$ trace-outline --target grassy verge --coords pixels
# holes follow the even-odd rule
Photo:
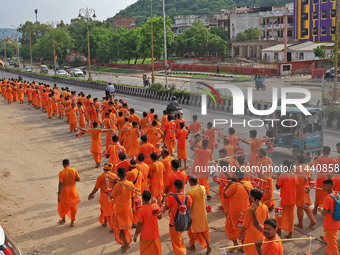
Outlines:
[[[244,82],[253,80],[253,78],[245,76],[237,76],[239,77],[235,77],[230,80],[230,82],[234,82],[236,83],[240,82]]]
[[[166,89],[162,84],[158,83],[152,84],[151,87],[143,87],[124,84],[122,84],[114,83],[114,85],[127,87],[134,88],[144,89],[153,91],[162,94],[169,93],[177,97],[182,97],[180,96],[188,97],[192,95],[193,96],[200,96],[200,94],[198,93],[192,92],[185,90],[176,89],[174,88]],[[36,73],[28,72],[23,70],[12,68],[7,68],[8,70],[19,71],[23,73],[38,75],[42,77],[51,77],[56,79],[58,78],[62,78],[70,80],[81,81],[86,81],[85,79],[76,78],[72,77],[68,77],[53,75],[44,74],[40,73]],[[87,81],[89,82],[94,83],[107,84],[107,81],[95,80],[93,81]],[[271,103],[266,101],[260,100],[254,100],[254,103],[266,103],[270,105],[271,105]],[[238,79],[244,81],[249,79],[252,80],[251,78],[247,77],[243,76],[245,77],[237,77],[242,79]],[[226,99],[232,100],[233,98],[230,96],[221,96],[221,98]]]
[[[108,67],[93,66],[92,70],[95,71],[105,72],[118,73],[123,73],[127,74],[136,73],[136,71],[135,70],[127,69],[118,68]]]

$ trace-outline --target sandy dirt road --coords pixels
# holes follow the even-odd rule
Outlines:
[[[49,120],[47,114],[26,104],[20,105],[16,103],[9,105],[0,97],[0,202],[0,224],[8,230],[19,245],[24,254],[36,254],[40,255],[55,254],[105,254],[120,254],[120,247],[114,240],[113,234],[109,233],[109,229],[101,226],[98,221],[99,213],[99,195],[91,201],[86,200],[88,195],[92,190],[97,176],[101,174],[101,170],[94,168],[95,164],[90,153],[90,139],[88,135],[77,139],[74,133],[70,134],[68,124],[63,120],[55,119]],[[77,185],[81,201],[76,219],[76,226],[72,229],[68,225],[58,226],[57,199],[58,172],[63,169],[61,163],[64,158],[70,159],[72,167],[78,170],[81,180]],[[211,203],[214,208],[214,213],[208,215],[213,250],[212,254],[221,254],[216,249],[220,247],[231,245],[224,232],[224,226],[225,218],[221,211],[217,209],[219,195],[215,194]],[[163,254],[173,254],[168,229],[168,218],[166,214],[159,224]],[[308,251],[305,243],[285,244],[286,254],[297,254],[291,250]],[[325,245],[318,242],[312,247],[316,254],[323,254]],[[139,254],[139,243],[132,243],[131,247],[127,254]],[[198,248],[196,252],[188,252],[188,254],[204,254],[204,249]],[[184,241],[188,245],[188,236],[183,232]],[[295,237],[306,236],[296,232]],[[212,190],[216,192],[216,186]],[[71,222],[67,217],[67,223]]]
[[[75,137],[74,133],[70,134],[68,125],[65,121],[57,119],[49,120],[46,114],[26,104],[20,105],[16,103],[9,105],[1,97],[0,104],[0,196],[1,203],[0,210],[1,219],[0,224],[8,230],[18,243],[24,254],[120,254],[120,247],[114,240],[114,235],[110,233],[108,228],[104,228],[98,223],[99,211],[98,195],[91,201],[87,201],[88,194],[92,191],[96,177],[103,171],[95,168],[95,164],[89,151],[90,147],[90,136]],[[57,199],[58,171],[62,170],[62,161],[64,157],[70,159],[71,165],[79,171],[81,181],[77,185],[81,201],[76,219],[76,226],[72,229],[68,225],[58,226]],[[224,221],[222,213],[218,211],[210,216],[211,226],[220,226],[217,230],[213,230],[216,234],[214,244],[218,247],[227,242],[224,232]],[[168,218],[165,214],[164,217],[159,223],[163,254],[172,254],[170,238],[168,232]],[[127,254],[139,254],[139,243],[133,243]],[[188,243],[187,234],[183,233],[186,243]],[[203,249],[198,249],[199,253],[203,253]],[[217,204],[216,200],[211,204]],[[71,222],[67,217],[67,223]]]

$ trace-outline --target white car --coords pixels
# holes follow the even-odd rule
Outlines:
[[[21,251],[20,250],[12,238],[5,229],[3,229],[0,225],[0,255],[22,255]]]
[[[70,71],[70,75],[74,77],[79,77],[84,76],[84,73],[79,69],[73,69]]]
[[[58,76],[64,76],[68,77],[70,75],[64,70],[58,70],[57,73]]]

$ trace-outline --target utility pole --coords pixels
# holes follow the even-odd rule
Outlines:
[[[32,47],[31,42],[32,32],[30,29],[29,33],[29,37],[30,51],[30,58],[31,68],[31,72],[33,72],[32,56]]]
[[[165,88],[168,88],[168,70],[167,53],[167,44],[166,35],[167,33],[166,28],[166,24],[165,7],[165,0],[163,0],[163,22],[164,38],[164,53],[165,69]]]
[[[56,76],[56,59],[57,59],[55,51],[55,41],[54,26],[56,26],[57,27],[59,23],[58,21],[51,21],[46,23],[49,25],[51,25],[52,29],[53,41],[53,55],[54,61],[53,59],[54,63],[54,73]]]
[[[20,54],[19,50],[18,37],[18,27],[14,26],[15,25],[10,25],[11,27],[16,28],[16,41],[17,45],[16,49],[17,63],[19,69],[20,66]]]
[[[4,40],[4,55],[5,61],[7,64],[7,41],[6,43],[7,39],[6,37]]]
[[[152,84],[156,83],[155,82],[154,71],[154,54],[153,39],[153,15],[152,8],[153,10],[152,5],[152,0],[150,0],[151,2],[151,44],[152,58],[151,63],[152,61]]]
[[[336,30],[335,37],[335,54],[334,65],[334,78],[333,97],[333,102],[335,105],[338,101],[338,76],[337,78],[338,72],[338,59],[339,41],[339,0],[336,0],[336,18],[335,22],[336,26],[335,25]]]
[[[91,14],[93,18],[96,18],[95,10],[91,8],[85,7],[87,8],[82,8],[79,10],[79,14],[78,16],[79,18],[84,17],[86,18],[87,24],[87,28],[88,50],[88,60],[89,72],[89,76],[88,80],[91,81],[92,81],[91,70],[90,50],[89,32],[89,19],[91,16]]]

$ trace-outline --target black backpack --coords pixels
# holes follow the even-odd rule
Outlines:
[[[192,222],[191,215],[190,211],[187,205],[188,199],[188,195],[185,196],[184,204],[187,208],[185,212],[183,213],[181,213],[179,209],[176,210],[176,214],[174,216],[173,214],[174,222],[174,226],[177,232],[178,231],[186,231],[190,229]],[[178,206],[179,208],[182,204],[177,194],[172,194],[176,200],[178,204]]]

